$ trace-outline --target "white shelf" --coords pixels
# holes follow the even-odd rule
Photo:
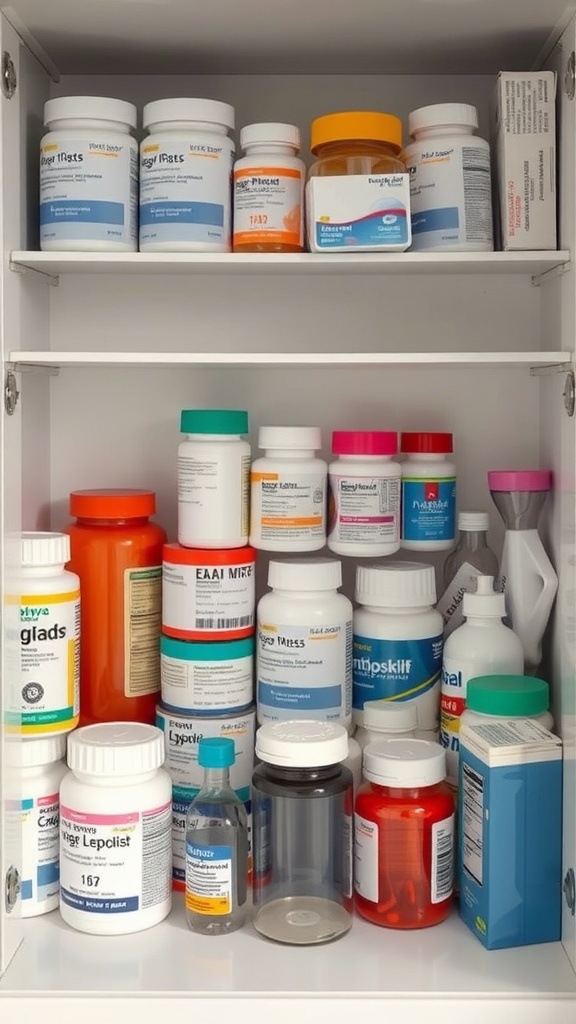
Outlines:
[[[570,263],[570,253],[566,251],[462,253],[408,253],[287,254],[127,253],[75,253],[16,251],[11,253],[10,264],[12,270],[33,270],[57,279],[61,274],[216,274],[364,274],[522,274],[534,277]]]

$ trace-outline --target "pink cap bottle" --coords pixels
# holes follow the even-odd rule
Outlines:
[[[401,466],[393,460],[398,450],[397,433],[392,431],[354,431],[336,430],[332,436],[332,452],[338,458],[329,465],[328,530],[328,547],[337,554],[358,557],[376,557],[392,554],[400,548],[400,514]]]

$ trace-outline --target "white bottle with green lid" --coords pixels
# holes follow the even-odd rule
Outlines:
[[[496,674],[471,678],[468,682],[467,695],[467,707],[460,719],[461,724],[493,723],[515,719],[533,719],[551,731],[555,722],[549,710],[550,696],[549,683],[537,677],[511,674]]]

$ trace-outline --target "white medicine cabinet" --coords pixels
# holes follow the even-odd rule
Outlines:
[[[574,356],[576,332],[576,128],[575,71],[576,23],[564,0],[224,0],[16,0],[0,14],[0,163],[2,263],[0,293],[4,396],[0,425],[3,531],[63,528],[70,489],[107,486],[150,487],[158,493],[158,520],[175,539],[176,455],[180,410],[196,406],[248,409],[254,450],[260,424],[318,424],[328,459],[332,429],[445,430],[455,433],[460,508],[483,508],[491,512],[491,546],[501,552],[502,528],[486,487],[489,468],[550,467],[555,483],[539,527],[559,575],[559,593],[547,636],[542,674],[551,681],[554,717],[564,745],[563,940],[546,945],[487,953],[454,913],[445,924],[428,930],[395,933],[355,919],[350,934],[331,945],[300,949],[265,943],[249,926],[230,936],[207,938],[188,932],[178,896],[167,922],[134,936],[103,938],[72,932],[56,912],[23,922],[11,908],[13,873],[21,856],[4,813],[0,819],[0,1021],[4,1024],[54,1024],[183,1015],[195,1021],[343,1022],[364,1013],[409,1024],[435,1024],[455,1012],[472,1024],[573,1024],[576,1019],[576,929],[574,883],[576,864],[576,590]],[[338,109],[379,109],[402,116],[427,103],[456,101],[476,104],[486,138],[497,71],[536,68],[558,72],[559,250],[551,252],[441,254],[259,255],[40,253],[38,249],[38,151],[44,102],[52,96],[94,94],[143,103],[164,97],[199,96],[233,103],[238,127],[254,121],[286,121],[301,126],[305,159],[310,119]],[[3,692],[15,655],[13,610],[5,602],[1,613]],[[344,558],[345,590],[352,597],[354,560]],[[7,801],[5,771],[1,771],[2,801]],[[264,561],[259,570],[260,591],[265,587]]]

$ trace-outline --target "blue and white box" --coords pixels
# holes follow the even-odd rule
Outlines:
[[[341,175],[311,178],[306,187],[308,243],[311,252],[376,252],[380,251],[401,252],[409,248],[412,240],[411,230],[409,176],[406,172],[395,174]]]
[[[458,857],[461,917],[488,950],[559,940],[561,927],[562,741],[533,719],[499,720],[493,722],[461,723],[460,734]]]

